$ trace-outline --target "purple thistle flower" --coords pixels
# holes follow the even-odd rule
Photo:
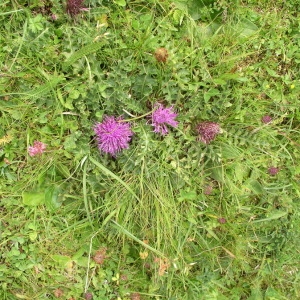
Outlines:
[[[159,133],[163,135],[167,135],[168,131],[166,124],[167,124],[173,127],[177,127],[179,122],[175,121],[175,119],[177,117],[177,113],[175,113],[172,106],[167,108],[166,108],[162,105],[158,103],[158,104],[154,105],[158,108],[152,112],[152,124],[150,125],[154,126],[154,131],[155,133]]]
[[[199,136],[200,141],[201,141],[206,144],[208,144],[215,139],[216,135],[220,132],[220,125],[216,123],[207,121],[198,124],[197,129]]]
[[[87,300],[92,300],[93,298],[93,294],[89,292],[88,292],[84,294],[84,298]]]
[[[262,122],[266,124],[270,123],[272,121],[272,117],[268,116],[270,115],[266,115],[262,117]]]
[[[39,141],[34,141],[34,145],[33,146],[29,146],[28,148],[28,152],[30,156],[34,156],[40,154],[41,154],[45,151],[46,147],[46,144],[43,143]]]
[[[205,186],[204,190],[204,194],[207,195],[211,195],[211,194],[213,190],[213,186],[209,185]]]
[[[218,217],[218,222],[221,224],[225,224],[227,221],[225,218],[221,217],[219,219]]]
[[[96,135],[99,150],[100,150],[113,156],[116,156],[117,153],[123,149],[127,149],[129,147],[129,143],[133,134],[130,128],[130,123],[120,122],[122,119],[121,117],[117,118],[113,116],[105,116],[103,122],[95,124],[94,128],[93,128]]]
[[[79,11],[86,11],[89,9],[82,7],[84,0],[67,0],[67,8],[66,6],[67,13],[68,13],[73,17],[78,14],[81,12]]]
[[[274,176],[279,172],[279,168],[274,167],[270,167],[268,170],[269,175]]]
[[[53,21],[56,21],[58,18],[56,14],[51,14],[50,16]]]

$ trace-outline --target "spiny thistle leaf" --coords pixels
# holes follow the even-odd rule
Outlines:
[[[42,85],[37,88],[33,89],[32,91],[27,94],[27,96],[31,98],[34,97],[34,98],[39,97],[43,95],[44,96],[55,87],[62,81],[64,80],[64,77],[60,76],[59,76],[51,78],[47,83],[46,83]]]
[[[95,52],[101,48],[104,44],[103,42],[98,42],[96,43],[90,44],[83,47],[74,53],[64,62],[64,66],[67,67],[71,65],[76,61],[81,58],[87,55]]]

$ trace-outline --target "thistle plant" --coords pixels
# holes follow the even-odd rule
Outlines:
[[[103,122],[99,123],[96,123],[93,129],[96,135],[96,139],[98,143],[98,147],[101,152],[107,153],[114,157],[115,157],[118,152],[129,147],[129,143],[133,134],[131,130],[129,120],[123,120],[121,116],[117,118],[113,116],[105,116]],[[173,127],[177,127],[178,123],[175,119],[177,116],[172,106],[167,108],[160,104],[156,104],[153,111],[139,117],[135,117],[131,120],[139,119],[151,114],[151,125],[154,126],[154,132],[159,134],[164,135],[168,134],[167,124]]]

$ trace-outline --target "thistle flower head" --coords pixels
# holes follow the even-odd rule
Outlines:
[[[51,14],[50,16],[53,21],[56,21],[58,18],[56,14]]]
[[[34,142],[33,146],[29,146],[28,148],[28,152],[30,156],[34,156],[40,154],[41,154],[45,151],[46,147],[46,144],[43,143],[39,141],[34,141]]]
[[[227,221],[225,218],[221,217],[219,219],[218,217],[218,222],[221,224],[225,224]]]
[[[269,175],[274,176],[279,172],[279,168],[275,167],[273,167],[273,166],[269,168],[268,171]]]
[[[211,194],[213,190],[213,186],[212,185],[209,185],[205,186],[204,190],[204,194],[207,195],[211,195]]]
[[[262,122],[266,124],[270,123],[272,121],[272,117],[268,115],[266,115],[262,117]]]
[[[67,4],[66,8],[67,12],[68,13],[73,17],[78,14],[81,12],[79,11],[86,11],[87,9],[82,6],[84,1],[85,0],[67,0]]]
[[[141,295],[138,293],[133,293],[130,295],[131,299],[132,300],[141,300]]]
[[[96,135],[96,139],[98,143],[98,148],[102,151],[111,155],[112,156],[116,156],[117,153],[124,149],[126,149],[129,147],[129,143],[133,134],[130,128],[130,124],[125,122],[120,122],[123,118],[116,118],[113,116],[105,116],[102,123],[96,123],[93,129]]]
[[[155,57],[157,61],[162,63],[166,63],[167,60],[169,55],[167,49],[163,48],[159,48],[157,49],[156,49],[155,53]]]
[[[216,123],[207,121],[200,123],[197,127],[197,131],[199,135],[199,140],[206,144],[208,144],[215,139],[216,135],[220,132],[220,125]]]
[[[84,299],[87,300],[92,300],[93,298],[93,294],[89,292],[88,292],[84,294]]]
[[[160,104],[156,104],[156,109],[153,111],[152,116],[152,124],[150,125],[154,126],[154,132],[159,133],[163,135],[165,135],[168,133],[167,124],[173,127],[178,127],[178,122],[174,119],[177,117],[177,113],[175,113],[172,106],[167,108],[163,107],[164,106]]]

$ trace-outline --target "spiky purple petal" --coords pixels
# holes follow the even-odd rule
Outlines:
[[[129,147],[129,143],[133,134],[130,128],[130,124],[125,122],[121,122],[122,118],[116,118],[113,116],[105,116],[102,123],[96,123],[93,129],[96,135],[96,139],[98,143],[98,147],[100,151],[107,153],[115,157],[117,153],[124,149],[126,149]]]
[[[175,113],[173,107],[169,107],[165,108],[164,106],[160,104],[156,104],[157,108],[153,111],[152,116],[152,124],[150,125],[154,126],[154,132],[159,133],[165,136],[168,132],[167,126],[165,125],[169,125],[173,127],[178,127],[178,122],[174,119],[177,117],[177,113]]]

